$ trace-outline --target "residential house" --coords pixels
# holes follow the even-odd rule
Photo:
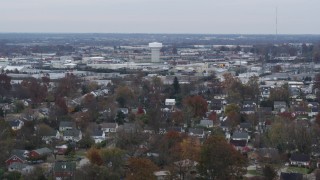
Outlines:
[[[135,108],[131,109],[131,113],[136,114],[146,114],[146,110],[140,107],[139,108]]]
[[[42,136],[42,140],[46,142],[46,144],[52,143],[51,142],[55,139],[60,139],[61,135],[59,131],[52,129],[49,130],[42,133],[44,133]]]
[[[310,109],[308,113],[309,118],[310,117],[314,117],[318,115],[319,111],[319,107],[314,107],[310,108]]]
[[[311,155],[314,156],[319,157],[320,155],[320,144],[319,146],[315,137],[314,141],[315,141],[313,145],[312,143],[311,150]]]
[[[252,127],[251,123],[243,122],[242,124],[241,122],[239,126],[241,131],[244,131],[249,132],[252,128]]]
[[[269,98],[271,90],[271,87],[267,85],[260,85],[260,90],[262,99],[263,98]]]
[[[221,99],[212,99],[210,104],[211,104],[212,107],[217,107],[215,106],[219,107],[223,106],[223,100]]]
[[[300,107],[293,107],[293,111],[295,115],[304,115],[308,114],[307,109],[307,108],[299,106]]]
[[[270,163],[274,163],[279,161],[280,160],[280,156],[278,150],[275,148],[260,148],[255,151],[256,155],[257,153],[257,158],[258,160]]]
[[[213,106],[211,109],[218,114],[221,114],[223,110],[223,106]]]
[[[286,111],[287,107],[287,105],[285,101],[274,101],[274,111],[281,112],[282,112]]]
[[[151,134],[155,134],[155,132],[153,128],[151,127],[146,125],[145,127],[144,125],[143,131],[144,133]]]
[[[9,125],[10,125],[12,130],[19,130],[23,127],[24,123],[23,121],[19,120],[12,120],[14,121],[9,121]]]
[[[238,132],[234,132],[231,138],[233,140],[244,140],[248,142],[250,138],[249,134],[246,132],[240,132],[236,131]]]
[[[245,114],[254,114],[256,110],[255,107],[242,107],[240,111],[240,113]]]
[[[307,94],[306,97],[307,100],[310,101],[316,101],[317,98],[316,95],[312,94]]]
[[[55,162],[54,164],[53,171],[53,175],[56,180],[65,179],[70,179],[74,178],[76,169],[76,163],[71,161],[66,161],[62,162]]]
[[[82,138],[82,133],[81,131],[76,129],[71,129],[73,130],[68,130],[63,132],[63,140],[66,141],[72,141],[77,142],[81,140]]]
[[[188,134],[191,136],[200,138],[204,138],[205,136],[205,134],[204,129],[196,128],[189,128],[189,130]]]
[[[169,127],[165,129],[166,132],[173,131],[180,133],[184,133],[185,131],[185,129],[181,126],[172,126],[174,127]]]
[[[293,154],[292,154],[289,160],[290,160],[290,165],[297,166],[303,166],[308,167],[310,164],[310,156],[306,154],[295,153]]]
[[[59,127],[59,131],[61,132],[69,130],[75,129],[76,126],[74,122],[68,121],[61,121]]]
[[[49,108],[41,108],[37,111],[39,111],[39,113],[41,113],[43,118],[45,118],[49,116]]]
[[[54,154],[63,155],[65,154],[68,148],[68,145],[64,144],[65,145],[56,146],[54,152]]]
[[[105,132],[106,133],[113,133],[117,132],[118,126],[118,124],[116,123],[102,123],[101,125],[100,123],[101,130]]]
[[[307,102],[308,106],[307,104],[308,108],[318,108],[319,107],[319,103],[317,102]]]
[[[31,151],[30,150],[29,157],[30,158],[35,159],[39,159],[50,155],[54,152],[50,149],[45,147],[45,148],[36,149]]]
[[[8,166],[13,163],[27,163],[27,159],[29,156],[29,151],[25,150],[13,150],[11,153],[10,157],[5,161],[6,165]]]
[[[201,119],[199,126],[207,128],[212,128],[213,126],[213,121],[212,120],[204,119],[202,121]]]
[[[141,130],[140,129],[140,128],[138,124],[132,123],[124,123],[124,124],[119,126],[118,130],[120,131],[124,131],[126,133],[135,133]]]
[[[165,105],[168,106],[175,106],[176,102],[176,100],[174,99],[165,99]]]
[[[101,130],[97,129],[94,129],[92,132],[92,133],[91,137],[94,139],[95,143],[100,143],[106,139],[105,132]]]
[[[235,140],[231,139],[229,143],[237,150],[243,152],[247,150],[246,148],[247,144],[247,141],[245,140]]]
[[[18,162],[15,162],[11,163],[8,167],[8,171],[11,172],[18,172],[22,174],[26,174],[31,173],[34,169],[34,167],[30,165],[24,163]]]
[[[211,104],[211,109],[218,114],[221,114],[224,108],[223,107],[223,100],[221,99],[214,99],[212,100],[210,106]]]
[[[183,160],[174,162],[174,167],[178,173],[179,179],[192,179],[196,178],[191,176],[195,176],[197,169],[198,168],[196,168],[199,163],[195,161],[189,159],[185,159]]]
[[[260,107],[258,113],[259,111],[260,115],[272,115],[272,107]]]
[[[303,180],[303,174],[299,173],[295,173],[291,172],[287,173],[288,172],[281,172],[280,176],[280,180]]]
[[[156,180],[165,180],[170,179],[170,173],[171,175],[170,171],[160,170],[162,171],[156,171],[153,173],[156,177]]]
[[[228,118],[226,115],[225,119],[224,117],[220,124],[221,129],[225,132],[229,131],[231,128],[229,121],[226,119]]]
[[[242,107],[256,107],[256,103],[253,101],[243,101],[242,103]]]
[[[128,115],[129,113],[129,109],[127,108],[119,108],[118,111],[121,111],[124,115]]]

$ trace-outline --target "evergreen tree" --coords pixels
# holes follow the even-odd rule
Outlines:
[[[180,93],[180,85],[177,77],[175,77],[172,85],[173,87],[173,94],[176,95]]]

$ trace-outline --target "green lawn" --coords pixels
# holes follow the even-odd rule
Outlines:
[[[86,156],[86,150],[82,149],[77,151],[76,151],[75,155],[78,156]]]
[[[247,173],[248,174],[256,176],[261,176],[263,175],[259,173],[255,170],[248,170]]]
[[[299,167],[294,167],[290,166],[289,168],[288,166],[287,172],[294,172],[303,174],[307,174],[308,173],[308,169],[307,168]]]

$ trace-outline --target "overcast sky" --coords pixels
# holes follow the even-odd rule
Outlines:
[[[221,34],[274,34],[276,30],[276,6],[278,9],[278,30],[279,34],[320,34],[320,0],[0,0],[0,32],[73,32],[120,33],[198,33]]]

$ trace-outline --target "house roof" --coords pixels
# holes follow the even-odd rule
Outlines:
[[[10,126],[13,127],[18,127],[20,124],[21,123],[20,120],[12,120],[14,121],[9,121]]]
[[[248,133],[246,132],[234,132],[232,136],[232,139],[248,139],[249,137]]]
[[[218,99],[212,99],[211,102],[211,104],[218,104],[222,105],[222,101],[224,100]]]
[[[49,154],[53,152],[51,149],[45,147],[43,148],[42,148],[34,150],[32,150],[36,152],[40,155],[44,155]]]
[[[281,172],[280,179],[281,180],[303,180],[303,175],[299,173],[289,173]]]
[[[18,162],[14,162],[10,164],[8,168],[11,169],[12,169],[20,171],[27,167],[29,165],[22,163]]]
[[[296,112],[306,112],[307,109],[304,107],[293,107],[293,110]]]
[[[73,130],[69,130],[65,131],[63,135],[66,136],[73,136],[74,137],[79,136],[80,132],[80,130],[74,129]]]
[[[177,101],[174,99],[165,99],[165,103],[175,103]]]
[[[26,150],[20,150],[14,149],[16,150],[12,150],[10,157],[8,160],[12,157],[15,156],[23,161],[25,161],[27,157],[27,154],[30,153]]]
[[[317,102],[308,102],[308,106],[313,106],[318,107],[319,105],[319,103]]]
[[[286,102],[284,101],[274,101],[274,106],[278,105],[279,107],[279,105],[284,106],[286,106]]]
[[[180,161],[174,162],[175,165],[181,167],[179,166],[183,167],[187,167],[194,166],[198,165],[198,162],[188,159],[184,159],[186,160],[182,160]]]
[[[75,123],[70,121],[61,121],[59,127],[74,127],[75,125]]]
[[[129,113],[129,109],[127,108],[119,108],[118,111],[120,111],[125,114],[128,114]]]
[[[189,130],[189,134],[202,135],[204,134],[204,130],[199,128],[190,128]]]
[[[154,174],[156,176],[169,176],[170,175],[170,171],[165,171],[161,170],[163,171],[155,171]]]
[[[201,120],[200,123],[200,125],[206,126],[210,125],[208,126],[211,126],[213,125],[213,121],[211,120]]]
[[[56,136],[57,132],[57,130],[55,130],[51,128],[47,130],[48,131],[43,132],[43,136]]]
[[[243,112],[255,111],[255,107],[242,107],[241,110]]]
[[[55,162],[54,166],[54,170],[55,172],[59,172],[64,171],[62,172],[69,171],[75,171],[76,165],[76,163],[74,162]]]
[[[222,108],[222,106],[214,106],[210,109],[215,110],[221,110]]]
[[[273,157],[277,157],[279,154],[278,150],[275,148],[259,148],[257,151],[258,154],[262,157],[270,157],[268,158]]]
[[[139,126],[137,124],[133,123],[124,123],[123,125],[119,126],[120,131],[121,130],[124,130],[126,132],[134,132],[138,130],[139,128]]]
[[[261,107],[259,108],[260,112],[267,113],[273,112],[272,111],[272,107]]]
[[[253,101],[243,101],[242,105],[244,106],[245,105],[255,105],[257,104]]]
[[[171,131],[180,132],[184,132],[184,131],[183,127],[179,126],[172,126],[174,127],[169,127],[165,130],[168,132]]]
[[[94,129],[92,132],[92,136],[103,136],[103,131],[98,129]]]
[[[116,128],[117,127],[117,123],[103,123],[99,125],[101,126],[99,127],[104,128]]]
[[[251,128],[251,124],[249,123],[240,123],[240,128],[244,128],[247,129]]]
[[[231,138],[230,143],[231,144],[237,147],[245,147],[247,145],[247,141],[245,140],[232,140]]]
[[[291,155],[290,160],[293,161],[305,162],[309,162],[310,160],[310,156],[305,154],[304,154],[295,153]]]

